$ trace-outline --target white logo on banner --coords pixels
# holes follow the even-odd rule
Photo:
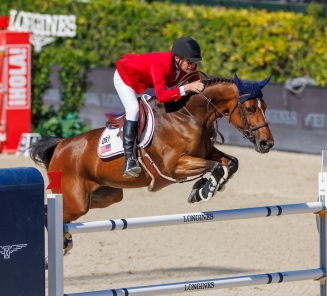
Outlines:
[[[17,251],[28,245],[26,244],[20,244],[18,245],[14,245],[0,246],[0,253],[4,255],[4,259],[10,259],[10,254],[11,254],[15,251]]]
[[[76,15],[54,15],[33,13],[14,10],[10,10],[10,20],[8,30],[12,31],[25,32],[30,32],[31,34],[30,41],[34,46],[35,51],[39,52],[44,45],[51,43],[54,39],[54,37],[74,37],[76,34]]]
[[[268,122],[272,124],[279,124],[295,126],[298,124],[298,115],[296,111],[281,110],[273,109],[267,109],[265,114]]]
[[[306,115],[304,119],[304,123],[305,127],[318,128],[323,128],[327,127],[327,116],[326,114],[316,113],[310,113]]]

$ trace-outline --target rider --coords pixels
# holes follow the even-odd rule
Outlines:
[[[166,52],[161,52],[138,54],[125,54],[118,60],[114,77],[114,85],[125,109],[126,114],[123,131],[123,143],[125,158],[123,177],[138,177],[141,170],[139,163],[133,156],[133,149],[138,130],[139,108],[137,94],[141,94],[148,88],[154,88],[155,94],[158,101],[162,103],[178,100],[190,91],[198,93],[204,89],[204,85],[201,81],[199,76],[191,77],[188,81],[189,83],[177,88],[170,89],[169,86],[179,81],[187,74],[197,69],[197,63],[202,60],[200,46],[195,40],[189,37],[181,37],[175,41],[170,51]]]

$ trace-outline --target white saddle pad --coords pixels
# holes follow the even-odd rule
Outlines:
[[[123,144],[121,139],[119,136],[119,128],[105,128],[100,137],[97,148],[97,153],[100,158],[107,158],[124,153]],[[154,117],[153,112],[147,101],[152,97],[144,93],[141,98],[145,104],[148,109],[148,113],[147,120],[144,131],[141,136],[140,143],[137,145],[140,147],[146,147],[150,142],[153,136],[154,128]]]

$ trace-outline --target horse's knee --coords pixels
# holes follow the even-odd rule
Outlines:
[[[236,171],[237,173],[238,167],[238,159],[235,157],[231,157],[228,162],[227,164],[229,168],[230,174],[231,175],[235,173]]]

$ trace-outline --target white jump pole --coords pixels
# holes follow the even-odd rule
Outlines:
[[[291,271],[275,273],[259,274],[243,276],[225,278],[194,281],[157,285],[146,286],[127,288],[79,293],[65,294],[65,296],[150,296],[188,292],[198,292],[206,290],[209,291],[216,289],[223,289],[228,288],[277,283],[307,280],[321,278],[323,275],[323,269],[310,269],[308,270],[303,270]]]
[[[63,256],[63,230],[62,226],[63,216],[63,201],[62,194],[48,194],[47,197],[47,209],[48,221],[48,296],[64,296],[64,279]]]
[[[326,278],[327,258],[327,240],[326,242],[327,234],[327,223],[326,210],[319,215],[319,225],[320,257],[320,268],[324,271],[324,275],[322,279],[320,281],[320,296],[327,296]],[[327,183],[327,174],[326,172],[322,172],[320,173],[319,174],[319,195],[318,200],[325,205],[326,205]]]
[[[312,213],[321,211],[324,207],[321,201],[316,202],[270,206],[259,207],[227,210],[204,212],[157,216],[133,218],[87,222],[80,222],[64,224],[64,233],[69,233],[73,234],[95,232],[132,229],[177,225],[185,225],[194,223],[213,222],[244,219],[266,217],[286,215]]]

